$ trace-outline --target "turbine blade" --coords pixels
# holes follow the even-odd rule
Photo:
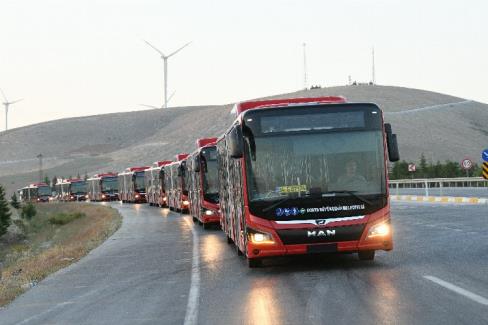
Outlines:
[[[0,91],[6,103],[7,101],[8,103],[8,100],[5,94],[1,88],[0,87]]]
[[[193,42],[189,42],[187,43],[178,49],[167,56],[167,58],[168,58],[174,55],[180,51],[184,48],[191,44]]]
[[[155,109],[159,109],[162,107],[158,107],[151,105],[144,104],[140,104],[138,105],[143,106]]]
[[[162,51],[161,51],[153,45],[147,41],[145,39],[144,42],[156,51],[162,56],[164,57],[164,55]]]
[[[175,90],[169,97],[167,101],[167,103],[169,103],[175,94],[176,92]]]
[[[13,104],[19,102],[23,100],[23,99],[24,98],[20,99],[10,102],[9,104]]]

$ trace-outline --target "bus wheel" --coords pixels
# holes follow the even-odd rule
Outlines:
[[[203,228],[204,230],[208,230],[210,228],[210,224],[208,223],[202,223]]]
[[[238,256],[242,256],[243,254],[240,249],[237,243],[235,245],[237,254]]]
[[[193,216],[192,217],[193,223],[195,223],[195,225],[198,221],[198,219]]]
[[[250,268],[254,268],[261,267],[262,265],[262,259],[258,258],[254,258],[250,259],[248,258],[247,260],[249,269]]]
[[[374,260],[375,255],[375,251],[373,250],[369,250],[365,251],[359,251],[358,254],[359,259],[362,260],[369,261]]]
[[[233,242],[231,238],[227,235],[226,238],[227,236],[227,244],[232,244]]]

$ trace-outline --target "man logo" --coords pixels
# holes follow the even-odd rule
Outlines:
[[[327,219],[319,219],[315,221],[317,225],[323,225],[327,224],[328,220],[327,222]]]
[[[336,230],[310,230],[312,231],[307,231],[307,236],[310,237],[326,237],[335,236],[336,232]]]

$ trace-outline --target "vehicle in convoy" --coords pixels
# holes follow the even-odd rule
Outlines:
[[[87,187],[87,183],[85,180],[78,178],[74,178],[68,179],[63,180],[55,185],[58,200],[63,201],[86,201],[88,198]]]
[[[52,192],[51,188],[48,184],[44,183],[33,183],[17,191],[17,194],[21,202],[49,202],[52,198]]]
[[[390,161],[397,161],[399,157],[397,142],[389,124],[384,124],[382,112],[377,105],[369,103],[347,103],[343,97],[320,97],[270,100],[246,102],[235,105],[233,112],[237,115],[234,124],[217,140],[221,218],[221,226],[229,241],[236,245],[238,253],[247,257],[249,267],[260,266],[263,258],[279,255],[348,252],[358,253],[361,260],[373,260],[376,250],[390,251],[393,247],[387,173],[387,155]]]
[[[145,182],[147,201],[150,205],[155,206],[163,207],[167,206],[166,201],[167,200],[165,192],[164,175],[164,171],[163,167],[171,163],[171,161],[165,161],[158,161],[153,163],[152,167],[145,170]]]
[[[190,212],[194,221],[202,224],[205,230],[211,223],[220,223],[219,202],[218,171],[216,145],[217,138],[205,138],[196,140],[197,150],[191,154],[188,160],[189,184],[189,190]]]
[[[140,167],[130,167],[125,169],[125,171],[118,174],[119,196],[120,200],[124,203],[146,203],[145,181],[144,176],[144,171],[150,167],[146,166],[142,166]]]
[[[115,173],[102,173],[94,175],[92,178],[87,179],[88,193],[89,199],[92,201],[115,201],[119,200],[118,189],[118,175]]]
[[[168,165],[167,166],[167,170],[165,167],[165,172],[168,171],[169,173],[168,177],[170,178],[168,184],[170,184],[169,188],[168,199],[168,206],[171,210],[184,212],[188,212],[190,208],[190,204],[188,196],[188,182],[187,159],[189,155],[185,153],[176,155],[176,161]]]

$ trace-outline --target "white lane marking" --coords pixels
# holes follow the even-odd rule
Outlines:
[[[455,285],[438,278],[433,276],[423,276],[424,278],[433,282],[445,288],[455,292],[468,298],[478,303],[483,305],[488,306],[488,299],[464,289]]]
[[[193,236],[193,244],[192,267],[191,282],[187,306],[184,323],[186,325],[190,325],[197,324],[198,315],[199,295],[200,288],[199,251],[199,238],[197,234],[193,228],[193,223],[188,218],[184,217],[184,219],[191,231]]]

